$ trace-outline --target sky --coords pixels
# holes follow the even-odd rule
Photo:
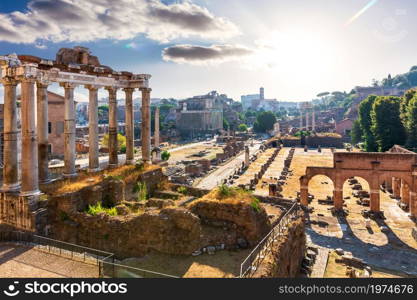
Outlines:
[[[215,89],[239,101],[241,95],[258,93],[260,86],[265,87],[265,97],[286,101],[310,101],[320,92],[347,91],[358,85],[370,85],[373,79],[379,80],[390,74],[394,75],[407,72],[413,65],[417,65],[417,0],[317,0],[186,0],[182,1],[138,0],[0,0],[0,55],[12,53],[33,55],[53,59],[60,48],[81,45],[89,48],[93,54],[99,57],[101,64],[109,66],[116,70],[151,74],[152,98],[183,98],[205,94]],[[87,99],[87,90],[77,87],[76,96],[81,101]],[[62,94],[61,88],[54,84],[50,89]],[[105,90],[100,90],[100,96],[106,96]]]

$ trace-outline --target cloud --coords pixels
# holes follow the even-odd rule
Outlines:
[[[230,38],[240,33],[235,24],[223,18],[215,16],[205,8],[186,0],[172,4],[165,4],[158,0],[59,0],[30,0],[25,11],[16,11],[9,13],[0,13],[0,41],[30,44],[41,41],[62,42],[85,42],[103,39],[126,40],[142,35],[159,42],[168,42],[180,38],[186,38],[195,37],[220,40]]]
[[[185,63],[197,65],[204,64],[216,64],[231,61],[240,60],[248,57],[255,53],[251,49],[238,45],[230,45],[227,44],[223,45],[215,45],[207,47],[192,45],[177,45],[165,48],[162,54],[164,60],[179,63]]]

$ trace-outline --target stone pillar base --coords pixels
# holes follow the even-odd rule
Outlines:
[[[0,191],[3,192],[18,192],[20,189],[20,184],[3,184],[3,187],[2,185]]]
[[[42,193],[38,193],[30,195],[20,195],[16,193],[0,193],[0,217],[2,223],[11,226],[15,229],[41,233],[41,229],[46,223],[46,209],[39,209],[39,197]]]
[[[74,178],[78,176],[78,174],[76,173],[71,174],[67,174],[63,173],[63,177],[66,178]]]
[[[118,164],[108,164],[108,169],[114,169],[118,167]]]
[[[134,159],[130,160],[128,160],[126,161],[126,165],[135,165],[136,164],[136,160]]]
[[[101,168],[97,168],[91,169],[89,167],[88,172],[89,173],[97,173],[101,171],[103,170]]]
[[[49,184],[53,182],[52,179],[49,178],[45,180],[41,180],[40,179],[39,184],[43,184],[44,185]]]

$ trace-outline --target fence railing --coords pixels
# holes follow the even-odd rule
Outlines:
[[[0,233],[0,242],[10,242],[27,246],[72,260],[90,264],[96,265],[98,269],[98,277],[101,278],[107,277],[112,278],[128,277],[147,278],[178,278],[174,276],[158,272],[142,269],[115,263],[115,255],[112,253],[61,241],[33,234],[28,232],[14,231],[5,231]]]
[[[263,261],[267,254],[271,252],[273,247],[278,240],[279,236],[284,234],[290,222],[292,217],[299,211],[300,207],[298,203],[294,203],[281,217],[277,224],[273,227],[271,231],[263,238],[246,258],[242,263],[240,269],[240,278],[251,277],[258,269],[260,265]]]

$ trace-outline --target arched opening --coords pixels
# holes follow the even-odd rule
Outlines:
[[[327,210],[327,207],[333,205],[333,200],[334,184],[331,178],[325,175],[315,175],[309,180],[308,185],[309,198],[313,201],[321,205],[319,207],[323,205],[325,210]]]
[[[348,178],[343,185],[343,194],[344,204],[351,210],[358,210],[358,213],[365,208],[370,208],[371,200],[371,191],[370,186],[367,180],[363,178],[358,176]]]

